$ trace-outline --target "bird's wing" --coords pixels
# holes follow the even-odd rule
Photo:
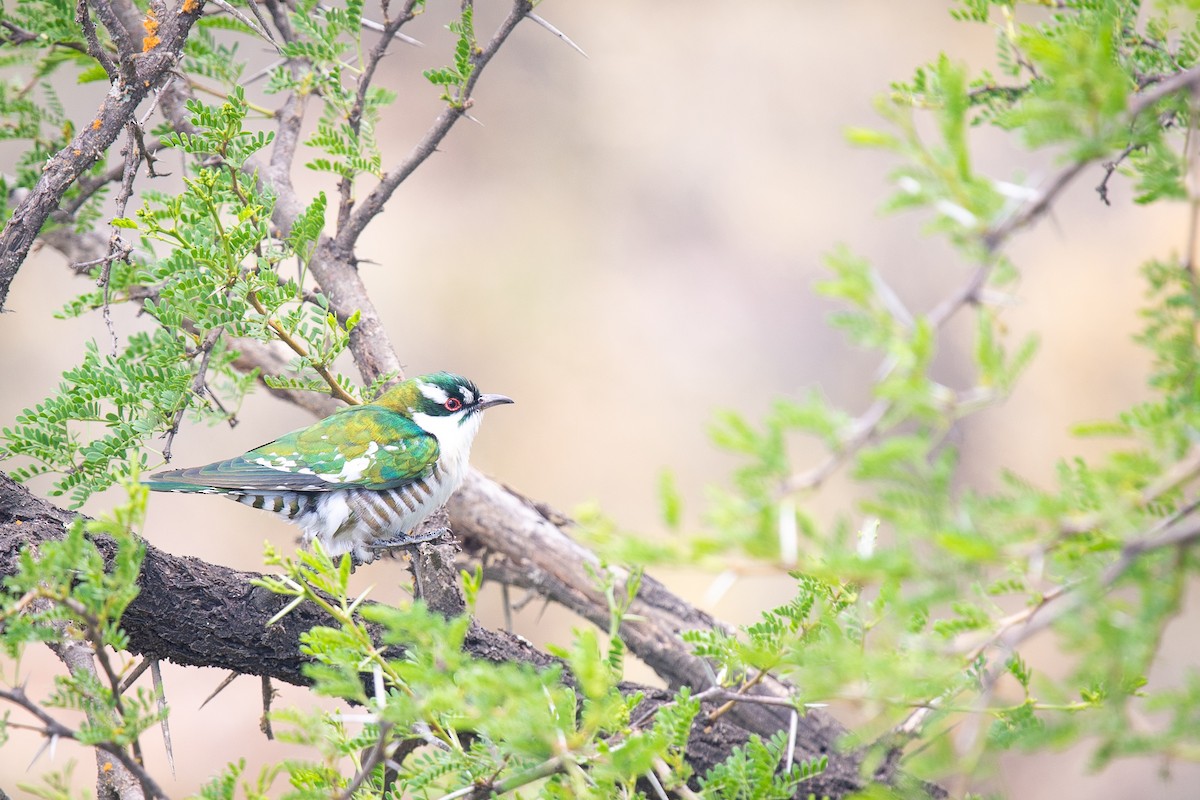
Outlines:
[[[145,481],[149,489],[174,491],[329,491],[343,488],[390,489],[425,477],[438,458],[438,441],[406,417],[376,405],[362,405],[345,409],[308,427],[291,433],[237,457],[199,467],[157,473]]]

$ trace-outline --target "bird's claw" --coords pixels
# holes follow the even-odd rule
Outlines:
[[[431,541],[441,538],[451,532],[448,527],[438,527],[414,536],[404,535],[384,540],[376,540],[367,545],[371,550],[382,550],[400,547],[406,547]]]

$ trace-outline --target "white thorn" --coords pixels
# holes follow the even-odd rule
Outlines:
[[[550,32],[586,58],[590,58],[585,51],[574,42],[565,34],[549,22],[535,14],[529,13],[526,17],[533,21]]]
[[[869,558],[874,554],[875,550],[878,532],[880,525],[880,520],[875,517],[870,517],[865,520],[859,533],[856,551],[860,558]]]
[[[47,749],[50,748],[52,743],[57,739],[57,735],[51,735],[43,741],[43,743],[35,753],[25,771],[29,771]]]
[[[648,770],[644,775],[644,776],[654,789],[657,796],[662,800],[669,800],[668,796],[659,780],[652,770]]]
[[[789,730],[786,748],[786,758],[783,773],[785,775],[789,774],[792,768],[798,728],[798,712],[792,708],[789,724]]]
[[[224,0],[212,0],[213,3],[240,22],[248,27],[257,35],[272,46],[278,52],[282,52],[280,46],[271,36],[268,31],[262,28],[244,14]]]
[[[386,706],[386,696],[382,670],[379,665],[375,665],[373,669],[373,677],[375,700],[378,707],[382,709]]]
[[[711,608],[715,606],[733,586],[736,581],[738,576],[736,572],[732,570],[725,570],[716,577],[705,592],[703,598],[703,602],[705,606]]]
[[[361,18],[360,23],[361,27],[375,32],[382,33],[386,30],[385,25],[365,18]],[[424,44],[418,40],[399,31],[393,33],[393,38],[398,39],[408,44],[419,47],[424,47]],[[325,12],[329,12],[332,9],[327,4],[319,4],[318,8]]]
[[[257,81],[269,75],[271,71],[286,64],[286,60],[280,59],[267,65],[242,81],[240,85],[248,85]]]

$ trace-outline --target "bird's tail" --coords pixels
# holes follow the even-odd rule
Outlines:
[[[198,493],[206,493],[210,494],[221,493],[222,489],[195,482],[184,475],[187,470],[173,470],[142,477],[141,483],[152,491]]]

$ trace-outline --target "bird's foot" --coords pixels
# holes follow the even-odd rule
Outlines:
[[[436,527],[415,535],[403,535],[388,539],[378,539],[367,545],[371,550],[382,550],[400,547],[407,547],[439,539],[451,532],[448,527]]]

